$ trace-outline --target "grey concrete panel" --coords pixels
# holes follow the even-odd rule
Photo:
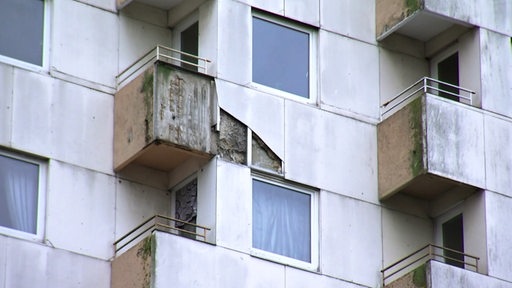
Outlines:
[[[87,288],[91,287],[106,288],[110,287],[110,262],[88,257],[53,248],[37,243],[22,241],[12,238],[6,238],[7,248],[5,278],[5,287],[29,288],[36,287],[40,288],[63,287]]]
[[[240,0],[240,2],[246,3],[246,4],[259,9],[263,10],[268,11],[275,14],[283,15],[285,7],[285,0],[276,0],[272,1],[262,0]]]
[[[241,86],[235,85],[226,81],[216,79],[217,94],[219,99],[219,106],[224,110],[246,125],[257,134],[270,148],[279,158],[284,159],[284,99]]]
[[[10,146],[12,129],[13,97],[13,67],[4,64],[0,64],[0,127],[0,145]]]
[[[252,187],[250,169],[244,166],[229,163],[218,159],[217,166],[217,245],[239,251],[249,253],[252,246],[252,228],[251,224],[252,220],[252,195],[251,191]]]
[[[509,187],[512,187],[512,178],[510,177],[512,174],[512,147],[510,146],[512,142],[512,126],[510,120],[494,117],[491,115],[484,115],[485,141],[486,181],[487,189],[509,196],[512,196],[512,192]]]
[[[118,22],[117,15],[76,1],[58,1],[53,3],[52,24],[51,57],[52,61],[51,66],[58,71],[85,80],[111,87],[115,87],[115,79],[118,69],[118,31],[119,27]]]
[[[375,32],[375,0],[364,0],[360,1],[342,0],[325,0],[320,2],[321,27],[324,29],[364,41],[372,43],[376,43]]]
[[[427,139],[427,146],[428,170],[433,173],[466,183],[481,188],[485,187],[484,133],[483,120],[483,115],[480,111],[473,109],[469,109],[467,105],[461,104],[435,96],[428,95],[426,99]]]
[[[510,229],[510,223],[512,223],[512,215],[510,212],[510,207],[512,207],[512,198],[504,196],[486,190],[485,198],[486,208],[487,239],[488,259],[488,275],[491,276],[512,282],[512,258],[508,256],[512,254],[512,229]]]
[[[325,104],[373,118],[379,118],[379,89],[375,88],[379,86],[379,58],[378,47],[337,35],[333,33],[321,30],[319,34],[320,47],[319,51],[320,81],[321,92],[320,101]]]
[[[55,247],[107,260],[113,256],[113,247],[115,227],[115,178],[104,174],[55,161],[49,161],[49,174],[47,197],[46,237]]]
[[[320,26],[320,0],[305,0],[301,1],[291,0],[284,0],[284,12],[285,16],[302,22],[310,24],[314,26]],[[273,1],[265,1],[268,3]]]
[[[310,106],[286,100],[285,109],[285,121],[286,125],[285,132],[285,172],[286,178],[322,189],[364,200],[371,202],[378,203],[377,186],[377,160],[376,127],[371,125],[348,118],[319,110]]]
[[[430,261],[430,287],[454,287],[477,288],[483,287],[504,288],[508,288],[512,287],[512,283],[470,271],[462,269],[436,261]]]
[[[80,166],[98,170],[108,173],[112,171],[113,107],[114,101],[113,96],[69,83],[22,70],[15,70],[14,81],[12,136],[12,143],[14,147],[48,157],[54,158]]]
[[[322,273],[337,278],[371,287],[379,286],[380,278],[377,272],[381,269],[382,246],[380,241],[376,241],[382,236],[380,219],[381,210],[378,206],[332,193],[320,191],[321,222],[321,269]]]
[[[219,2],[218,7],[219,14],[218,15],[219,21],[218,32],[218,44],[216,47],[218,55],[217,62],[217,77],[239,84],[245,85],[251,82],[251,70],[247,67],[251,67],[252,35],[251,31],[252,23],[250,6],[245,5],[239,2],[231,0],[227,1]],[[272,1],[264,1],[267,2],[274,2]]]
[[[502,35],[488,30],[480,29],[480,42],[481,88],[482,108],[508,117],[512,117],[512,90],[512,57],[510,36]]]
[[[288,266],[286,269],[286,288],[309,288],[313,287],[332,288],[359,288],[364,287],[357,284],[327,276],[320,274],[313,273],[302,270],[297,269]],[[346,261],[345,259],[340,261]]]

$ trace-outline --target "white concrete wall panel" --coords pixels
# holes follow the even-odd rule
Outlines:
[[[217,79],[216,83],[219,105],[223,109],[253,130],[272,150],[279,158],[284,159],[284,98],[277,97],[248,88]]]
[[[321,28],[330,31],[371,43],[376,43],[375,30],[375,0],[361,0],[357,1],[349,0],[320,0]]]
[[[249,253],[252,246],[252,192],[252,180],[249,168],[220,160],[218,160],[217,181],[217,245],[225,247],[242,252]]]
[[[313,287],[332,288],[360,288],[364,286],[362,286],[327,276],[293,268],[294,267],[286,266],[286,288],[309,288]]]
[[[210,60],[211,62],[207,64],[207,71],[209,75],[217,76],[218,50],[219,43],[218,41],[219,33],[218,6],[218,1],[207,1],[201,5],[199,9],[199,56]]]
[[[481,99],[482,95],[481,90],[480,49],[479,29],[472,29],[458,38],[459,75],[459,86],[475,91],[476,95],[472,95],[473,99],[472,106],[481,107]]]
[[[490,31],[484,29],[480,29],[480,50],[481,54],[480,59],[481,62],[482,108],[508,117],[512,117],[512,90],[512,57],[510,36],[503,35]],[[508,14],[512,15],[512,12]]]
[[[117,15],[76,1],[53,1],[53,14],[51,50],[51,68],[61,72],[82,79],[114,88],[118,65],[118,39],[119,31]]]
[[[436,174],[466,183],[481,188],[485,187],[484,131],[483,124],[483,115],[479,110],[469,109],[465,104],[457,104],[452,101],[433,96],[427,96],[426,120],[428,155],[428,170]]]
[[[88,288],[92,287],[105,288],[110,287],[110,262],[96,259],[53,248],[36,243],[22,241],[12,238],[5,238],[6,245],[5,270],[5,278],[1,278],[0,287],[32,288],[35,287],[42,288],[65,287]]]
[[[13,100],[13,74],[14,74],[12,66],[5,65],[0,63],[0,145],[10,146],[12,129],[12,122]]]
[[[486,181],[487,189],[512,197],[512,177],[510,177],[512,174],[512,123],[510,120],[506,120],[488,115],[484,115],[485,135],[485,146],[486,176]]]
[[[210,162],[198,171],[198,182],[197,219],[197,223],[210,228],[211,230],[207,232],[207,241],[215,243],[216,239],[217,196],[217,158],[213,158]]]
[[[512,255],[512,229],[510,229],[510,223],[512,223],[512,215],[510,212],[510,207],[512,207],[512,198],[488,191],[486,191],[485,199],[486,203],[486,209],[487,213],[486,218],[487,225],[488,273],[491,276],[511,282],[512,280],[512,258],[509,256]]]
[[[379,55],[380,105],[392,99],[408,87],[413,84],[421,78],[429,75],[429,69],[428,62],[424,59],[418,58],[401,53],[399,53],[382,48],[379,49]]]
[[[113,254],[113,248],[115,225],[115,178],[107,175],[56,161],[50,161],[48,173],[49,177],[47,194],[46,237],[55,247],[103,259],[109,259]]]
[[[512,288],[512,283],[470,271],[462,269],[436,261],[430,261],[430,287],[453,287],[476,288],[486,287],[501,288]]]
[[[479,191],[471,196],[470,198],[466,199],[464,203],[463,217],[464,226],[463,224],[464,234],[464,251],[465,253],[479,257],[478,268],[479,273],[487,274],[487,239],[482,235],[486,235],[486,215],[485,192]]]
[[[378,65],[379,61],[379,54],[376,46],[361,42],[322,30],[319,32],[320,50],[319,56],[320,62],[320,80],[321,94],[320,99],[322,103],[377,119],[379,115],[379,71]]]
[[[379,206],[321,190],[320,194],[321,220],[321,270],[323,274],[337,278],[371,287],[377,287],[381,281],[379,272],[382,268],[382,258],[381,231],[381,212]]]
[[[128,17],[127,17],[122,14],[119,18],[119,72],[120,72],[132,64],[146,53],[158,45],[171,46],[171,29],[157,26],[152,24]]]
[[[239,2],[242,2],[255,8],[256,8],[280,15],[284,15],[285,4],[286,0],[275,0],[271,1],[265,0],[239,0]]]
[[[185,238],[163,233],[156,233],[155,276],[154,287],[210,287],[215,288],[266,287],[284,288],[285,279],[284,266],[267,261],[257,259],[245,254],[238,253],[234,251],[190,240]]]
[[[251,66],[252,60],[252,20],[250,7],[234,0],[218,1],[218,17],[219,21],[218,32],[218,44],[216,48],[218,53],[217,62],[217,77],[239,84],[245,85],[251,82],[252,72]],[[263,0],[265,2],[275,2]]]
[[[320,0],[304,0],[300,1],[294,0],[284,0],[284,16],[318,27],[320,24]],[[266,1],[267,3],[273,1]]]
[[[175,215],[170,215],[171,199],[169,192],[164,189],[155,188],[123,179],[118,179],[115,184],[116,188],[116,217],[115,238],[116,240],[123,236],[143,222],[156,214],[167,215],[173,217]]]
[[[382,226],[383,266],[385,267],[408,255],[418,249],[430,243],[434,240],[434,230],[432,221],[427,218],[422,218],[415,216],[402,213],[401,212],[384,208],[382,211]]]
[[[117,12],[116,5],[116,1],[114,0],[110,1],[102,0],[74,0],[77,1],[82,2],[89,5],[97,7],[101,9],[102,9],[114,12],[114,13]]]
[[[368,124],[319,110],[310,106],[292,101],[285,101],[285,160],[286,178],[322,189],[379,204],[377,197],[377,160],[376,127]]]
[[[497,31],[504,34],[512,35],[512,25],[510,25],[510,15],[512,15],[512,3],[509,1],[499,1],[477,0],[472,1],[458,0],[447,1],[443,0],[427,0],[429,1],[424,1],[425,9],[468,23],[478,26],[486,27],[486,28]]]
[[[107,173],[112,172],[113,110],[114,100],[112,96],[76,85],[22,70],[15,70],[14,78],[12,140],[13,147],[78,165]]]

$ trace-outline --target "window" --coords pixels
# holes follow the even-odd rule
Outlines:
[[[463,256],[464,250],[463,214],[458,214],[458,215],[443,223],[442,227],[443,247],[458,251],[462,253],[453,252],[449,250],[444,250],[445,262],[453,266],[464,268],[464,254]]]
[[[174,48],[186,53],[197,56],[199,53],[199,31],[198,12],[196,11],[182,21],[174,28],[173,37],[174,44]],[[193,66],[198,64],[198,58],[182,54],[178,58],[182,60],[193,64],[188,64],[181,62],[180,65],[188,70],[197,71],[197,66]]]
[[[36,239],[41,239],[43,230],[44,202],[44,195],[43,190],[45,185],[44,164],[38,161],[32,160],[9,153],[0,153],[0,232],[23,238]]]
[[[2,60],[16,64],[17,60],[37,66],[43,66],[44,42],[44,18],[45,4],[43,0],[27,0],[23,1],[17,0],[4,0],[0,2],[0,55],[2,55]]]
[[[313,192],[260,178],[254,178],[252,184],[252,240],[253,254],[259,256],[287,264],[300,266],[311,269],[315,269],[317,260],[316,236],[317,234],[315,196]]]
[[[314,92],[316,88],[315,82],[314,55],[314,34],[312,29],[287,22],[265,17],[258,15],[254,15],[252,19],[252,82],[258,84],[301,97],[304,99],[314,100]]]

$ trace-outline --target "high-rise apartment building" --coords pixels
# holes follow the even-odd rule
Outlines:
[[[109,288],[134,287],[333,287],[512,287],[512,0],[107,0],[5,0],[0,2],[0,288],[65,287]]]

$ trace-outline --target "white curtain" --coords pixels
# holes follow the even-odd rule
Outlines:
[[[0,223],[4,226],[29,233],[36,234],[37,222],[38,181],[38,166],[34,164],[8,157],[0,155],[0,198],[3,203],[4,211],[0,213]]]
[[[311,213],[310,209],[311,205],[311,195],[292,190],[253,179],[253,247],[270,252],[307,262],[311,262]]]

